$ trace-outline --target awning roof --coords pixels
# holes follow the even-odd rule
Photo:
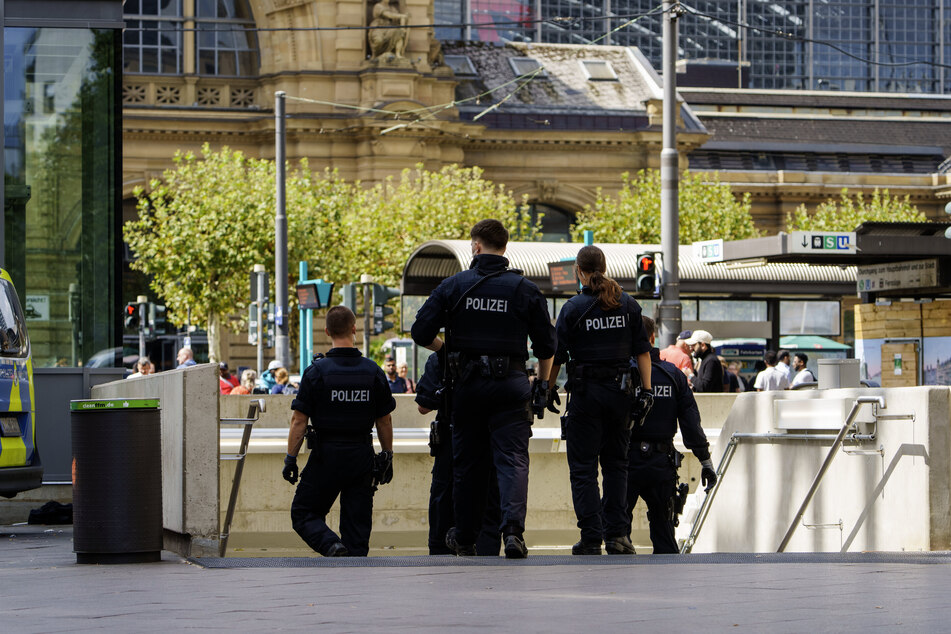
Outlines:
[[[698,294],[737,294],[834,296],[854,295],[856,291],[856,267],[818,266],[800,263],[776,263],[738,266],[730,263],[705,264],[693,256],[691,245],[682,245],[680,249],[679,270],[681,293]],[[437,240],[424,243],[409,258],[403,271],[402,292],[408,295],[427,295],[444,279],[468,267],[471,261],[471,246],[468,240]],[[552,294],[548,263],[574,258],[583,245],[579,243],[510,242],[505,253],[512,267],[520,269],[546,294]],[[616,280],[626,289],[633,289],[636,277],[636,262],[638,254],[660,252],[659,245],[644,245],[597,243],[606,254],[608,275]]]
[[[794,350],[848,350],[852,347],[838,342],[828,338],[814,335],[792,335],[780,337],[780,347],[785,349]]]

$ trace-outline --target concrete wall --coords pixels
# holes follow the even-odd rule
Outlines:
[[[889,416],[914,415],[914,419],[902,417],[878,422],[875,441],[848,444],[837,454],[786,551],[945,550],[951,547],[951,491],[949,487],[951,444],[951,390],[945,386],[881,389],[850,389],[740,394],[724,425],[712,454],[717,465],[734,432],[793,432],[782,427],[797,411],[806,414],[796,425],[814,427],[808,433],[835,434],[857,395],[882,395],[888,407],[879,413]],[[758,441],[739,444],[693,552],[775,552],[831,446],[831,441]],[[871,406],[863,405],[858,418],[860,434],[873,430]],[[825,399],[817,408],[816,399]]]
[[[290,416],[291,396],[266,396],[267,411],[255,425],[250,452],[245,466],[229,542],[229,552],[268,551],[307,549],[291,528],[289,510],[295,489],[280,477]],[[395,441],[394,481],[377,492],[374,503],[374,526],[370,546],[377,552],[398,551],[402,553],[425,552],[428,529],[428,501],[433,460],[428,453],[428,431],[433,415],[419,416],[411,395],[396,395],[397,408],[394,413]],[[533,549],[570,545],[579,538],[572,504],[564,443],[559,440],[560,428],[558,417],[546,412],[546,418],[535,422],[531,450],[526,540]],[[712,444],[716,438],[718,427],[726,418],[736,394],[697,395],[701,413]],[[251,396],[221,396],[220,412],[223,417],[245,417]],[[221,466],[221,515],[223,520],[234,474],[234,462],[223,462]],[[649,545],[647,521],[644,508],[637,508],[635,515],[635,541],[644,547]],[[700,470],[698,461],[688,452],[680,476],[695,489]],[[230,432],[222,427],[222,453],[236,453],[240,437],[238,425]],[[327,520],[336,528],[340,520],[336,504]]]
[[[219,530],[218,509],[219,505],[218,404],[219,386],[217,364],[204,364],[188,368],[112,382],[92,388],[92,398],[159,398],[161,402],[163,523],[166,530],[165,548],[182,554],[199,556],[216,554]]]

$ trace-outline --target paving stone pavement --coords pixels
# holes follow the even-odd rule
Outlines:
[[[420,631],[581,632],[672,631],[825,632],[891,631],[934,632],[951,630],[951,609],[946,591],[951,583],[951,553],[889,554],[807,557],[748,556],[639,556],[586,563],[585,558],[563,558],[546,562],[478,562],[414,559],[408,567],[380,557],[366,565],[320,559],[247,563],[259,567],[207,568],[164,551],[162,562],[106,566],[75,564],[71,528],[0,527],[0,632],[74,632],[97,631],[147,632],[183,630],[365,632]]]

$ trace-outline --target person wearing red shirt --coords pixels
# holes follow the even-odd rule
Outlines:
[[[660,359],[668,362],[679,368],[688,377],[688,383],[690,383],[694,375],[694,370],[692,358],[686,340],[690,338],[693,332],[689,330],[685,330],[679,334],[675,343],[668,346],[664,349],[660,351]]]

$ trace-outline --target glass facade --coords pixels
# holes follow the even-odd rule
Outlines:
[[[6,28],[4,32],[4,98],[5,164],[4,267],[10,272],[25,312],[31,340],[33,361],[38,366],[81,366],[97,352],[117,345],[116,283],[117,110],[118,31],[109,29],[61,28]]]
[[[951,92],[951,71],[937,65],[951,65],[951,0],[730,0],[722,2],[701,0],[690,3],[691,11],[679,18],[679,58],[690,60],[716,60],[749,63],[749,87],[764,89],[801,89],[927,93]],[[662,62],[662,14],[653,12],[660,4],[654,0],[606,0],[600,3],[580,3],[573,0],[470,0],[471,12],[467,16],[462,0],[434,0],[437,23],[449,25],[472,22],[485,24],[465,34],[466,29],[438,28],[437,37],[448,39],[466,38],[484,41],[531,41],[580,44],[601,43],[638,47],[659,70]],[[489,24],[516,21],[522,24]]]
[[[126,73],[149,74],[171,74],[194,73],[205,76],[255,76],[259,68],[259,53],[254,20],[248,0],[197,0],[185,3],[181,0],[124,0],[123,9],[127,26],[123,36],[123,68]],[[195,51],[194,59],[185,59],[183,51],[190,48]],[[451,21],[458,23],[458,16]]]

